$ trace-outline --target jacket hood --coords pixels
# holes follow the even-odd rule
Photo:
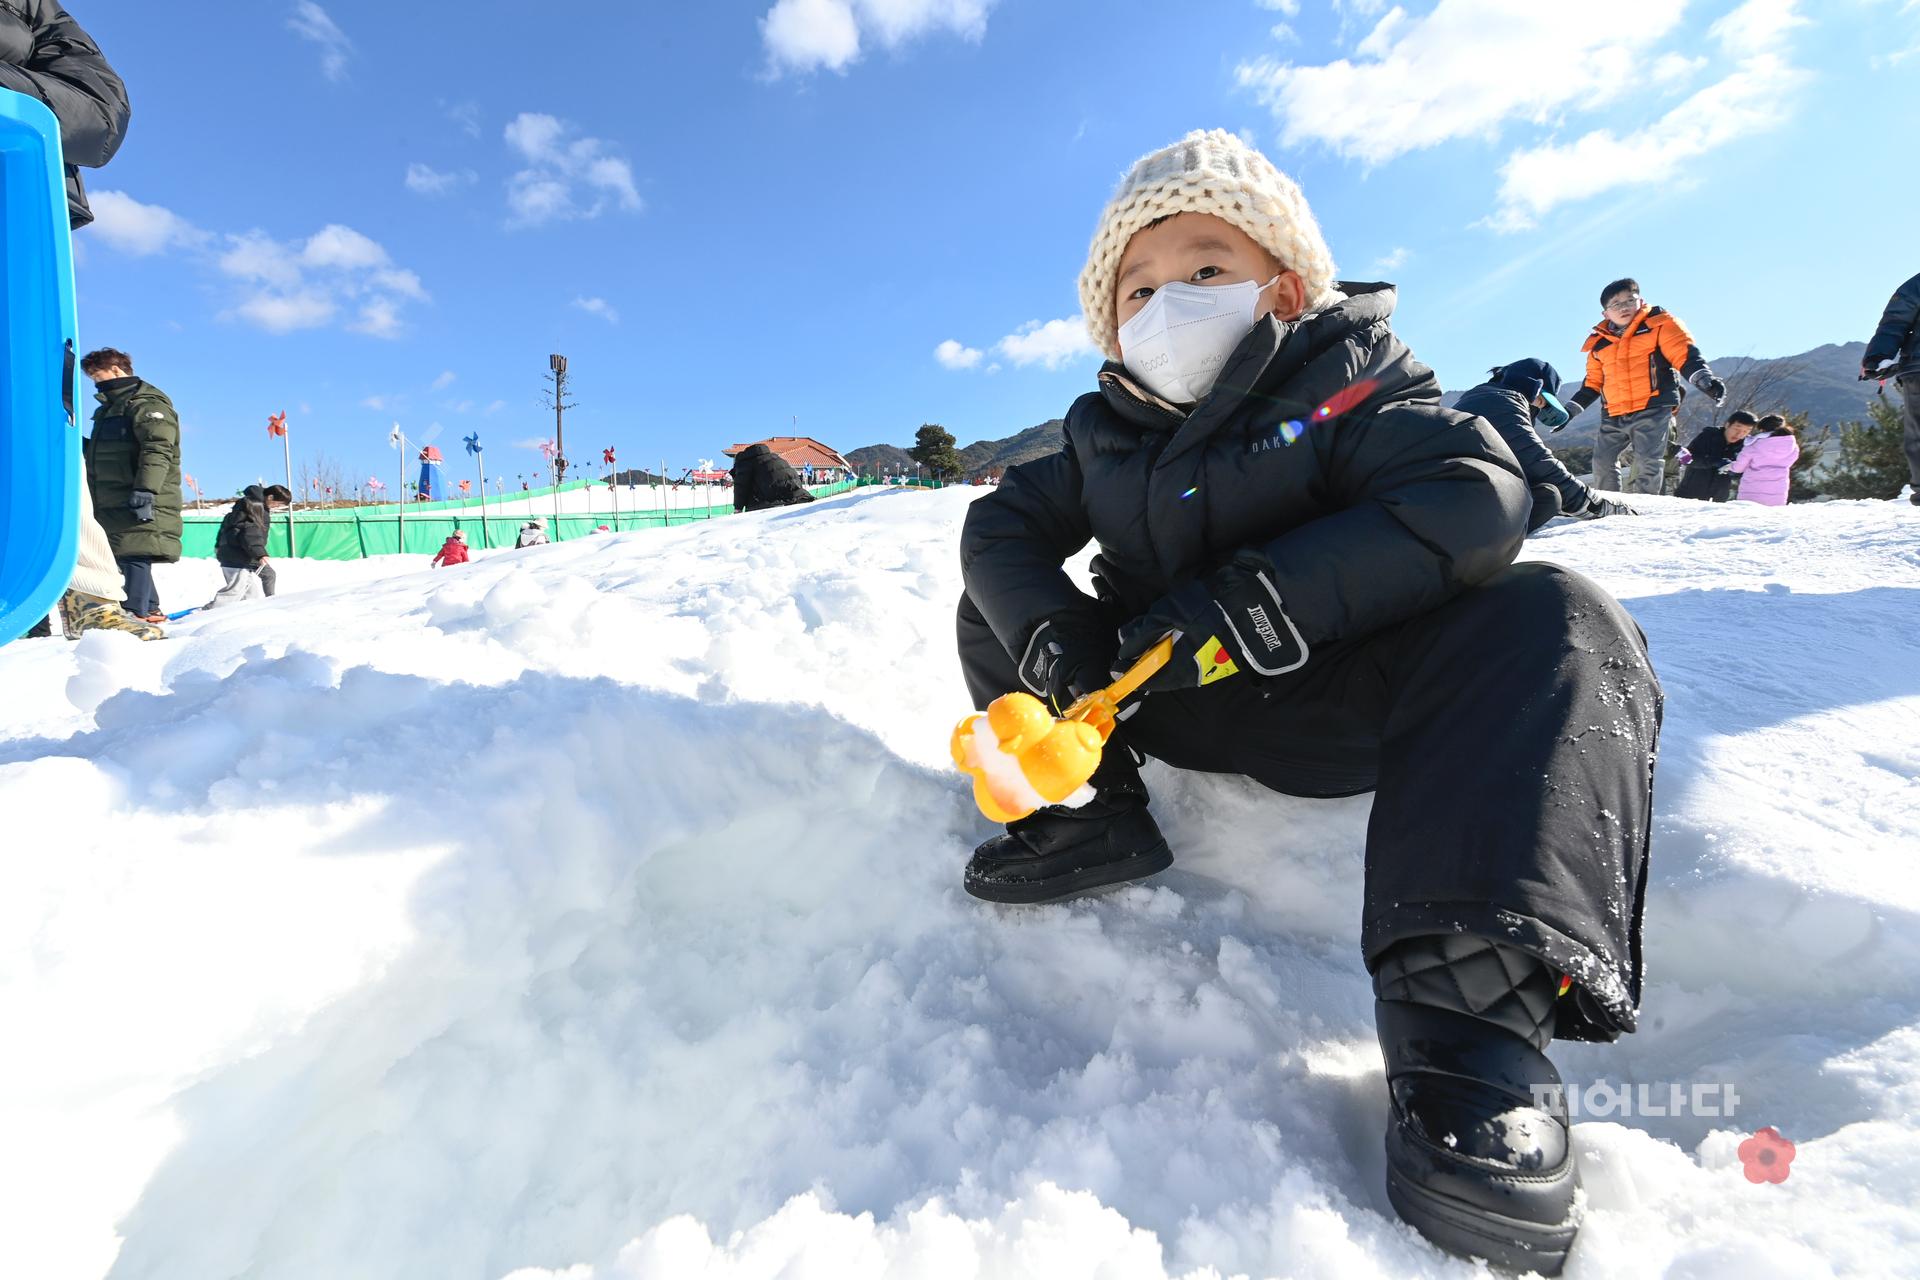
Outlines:
[[[1539,382],[1545,392],[1557,395],[1563,380],[1557,369],[1548,362],[1537,358],[1527,358],[1510,363],[1492,370],[1488,383],[1499,383],[1505,380],[1510,387],[1513,379],[1525,379]]]

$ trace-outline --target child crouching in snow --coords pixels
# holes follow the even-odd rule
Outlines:
[[[1137,162],[1102,215],[1079,286],[1089,330],[1109,361],[1067,414],[1062,452],[1017,466],[969,509],[962,536],[961,664],[977,708],[1021,684],[1061,709],[1171,634],[1175,652],[1107,744],[1089,804],[1037,810],[976,850],[964,873],[968,892],[996,902],[1041,902],[1164,871],[1173,857],[1151,814],[1133,753],[1179,768],[1244,775],[1285,794],[1326,797],[1375,792],[1366,850],[1363,940],[1389,1082],[1388,1193],[1398,1212],[1442,1247],[1508,1265],[1557,1272],[1572,1241],[1575,1176],[1564,1108],[1543,1100],[1559,1077],[1542,1051],[1553,1036],[1606,1041],[1634,1028],[1642,980],[1641,925],[1660,690],[1633,620],[1598,586],[1553,564],[1515,564],[1532,500],[1516,458],[1482,419],[1440,407],[1437,380],[1391,331],[1392,286],[1337,282],[1327,244],[1297,185],[1230,132],[1197,132]],[[1079,592],[1061,565],[1094,540],[1096,597]]]

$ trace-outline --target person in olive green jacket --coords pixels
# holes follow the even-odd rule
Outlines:
[[[87,476],[97,518],[106,532],[125,580],[127,612],[153,623],[164,620],[150,570],[154,562],[176,563],[183,548],[179,419],[168,396],[134,374],[131,356],[117,349],[105,348],[88,353],[81,362],[82,371],[95,382],[98,405],[93,414],[93,432],[85,447]]]

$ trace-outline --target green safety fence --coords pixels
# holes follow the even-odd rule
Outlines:
[[[398,505],[340,508],[292,513],[298,558],[350,560],[399,552],[401,522]],[[466,530],[471,548],[512,547],[530,515],[482,515],[478,505],[457,503],[419,503],[406,506],[404,551],[434,554],[454,530]],[[733,515],[730,497],[726,503],[695,507],[595,513],[540,514],[549,540],[556,542],[592,535],[601,525],[620,531],[683,525]],[[189,513],[183,519],[183,555],[191,557],[212,557],[222,514]],[[284,559],[288,554],[288,514],[278,512],[271,523],[267,554]],[[819,498],[856,488],[853,481],[809,488]],[[553,489],[523,491],[508,500],[515,501],[552,495]],[[566,489],[587,487],[577,482]]]

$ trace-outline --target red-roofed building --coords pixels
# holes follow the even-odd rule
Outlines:
[[[811,465],[816,476],[828,471],[837,470],[842,477],[854,474],[851,464],[835,450],[810,437],[787,436],[740,443],[727,447],[723,452],[731,458],[755,443],[764,444],[798,471],[804,472]]]

